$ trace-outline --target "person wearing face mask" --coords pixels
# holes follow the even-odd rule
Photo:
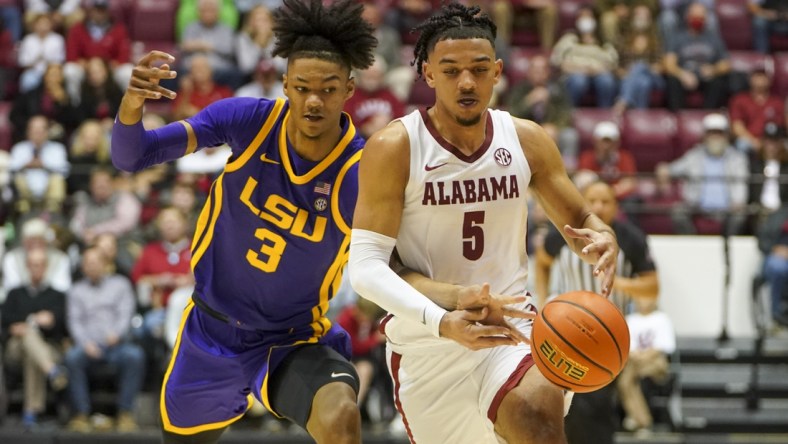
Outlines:
[[[595,0],[593,4],[600,17],[600,31],[603,41],[616,45],[620,40],[623,35],[632,24],[632,20],[637,7],[646,7],[650,13],[654,13],[658,10],[659,4],[658,0]]]
[[[762,147],[761,139],[768,124],[779,124],[783,118],[783,100],[771,93],[771,79],[766,69],[760,68],[750,73],[750,90],[737,94],[730,100],[729,107],[732,125],[732,132],[735,138],[735,146],[744,152],[756,154],[761,151]]]
[[[690,4],[686,14],[687,29],[678,32],[668,48],[664,61],[667,78],[667,107],[674,112],[685,107],[685,98],[688,93],[699,91],[703,93],[703,107],[708,109],[719,108],[726,103],[728,91],[728,76],[731,66],[727,49],[718,33],[705,32],[708,13],[707,9],[700,1]]]
[[[662,75],[664,68],[662,61],[663,57],[663,47],[656,28],[652,18],[652,10],[643,4],[633,8],[631,19],[618,44],[618,50],[620,57],[618,73],[621,81],[620,95],[613,110],[619,115],[629,108],[645,109],[649,107],[652,90],[663,90],[665,85]]]
[[[707,9],[706,31],[713,34],[720,34],[719,26],[714,7],[715,0],[660,0],[659,10],[660,12],[657,18],[660,34],[667,47],[672,45],[673,39],[678,31],[685,28],[685,24],[683,19],[689,6],[693,3],[699,2],[703,4]]]
[[[728,120],[723,114],[711,113],[703,119],[704,136],[700,144],[691,149],[674,162],[658,164],[656,169],[657,181],[663,185],[678,177],[682,180],[681,194],[683,202],[673,207],[672,215],[675,233],[682,234],[708,233],[725,231],[730,235],[739,234],[746,219],[745,212],[748,194],[749,164],[747,156],[737,150],[728,141]]]
[[[618,54],[615,48],[610,44],[601,42],[597,30],[597,20],[593,8],[589,6],[583,6],[578,9],[574,32],[568,32],[556,44],[551,55],[551,63],[555,66],[559,67],[564,77],[566,87],[573,105],[579,106],[584,96],[593,88],[596,98],[596,107],[608,108],[613,105],[617,87],[614,71],[618,65]]]

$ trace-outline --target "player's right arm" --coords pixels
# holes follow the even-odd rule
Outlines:
[[[471,349],[515,344],[509,329],[501,326],[481,326],[475,324],[486,317],[486,308],[476,312],[463,310],[447,311],[405,281],[393,271],[389,265],[401,221],[404,204],[404,193],[409,177],[410,142],[404,126],[396,120],[367,140],[359,166],[359,194],[354,215],[348,270],[351,284],[356,292],[399,318],[425,324],[435,337],[447,337]]]
[[[535,286],[537,306],[541,309],[544,306],[549,295],[549,287],[551,268],[555,258],[549,254],[543,245],[540,245],[537,249],[536,255],[535,272]]]

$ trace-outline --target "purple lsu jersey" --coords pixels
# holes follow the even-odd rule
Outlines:
[[[209,307],[226,315],[237,325],[264,331],[287,331],[297,337],[317,339],[330,329],[332,323],[325,317],[329,302],[340,285],[342,270],[349,254],[350,228],[357,195],[357,167],[364,141],[356,132],[349,116],[342,114],[342,138],[323,160],[314,163],[300,158],[287,139],[285,129],[289,113],[288,103],[281,99],[270,101],[262,99],[229,99],[213,104],[185,122],[194,130],[197,146],[213,146],[227,142],[234,151],[223,172],[213,183],[208,199],[199,217],[192,245],[192,266],[196,281],[195,294]]]

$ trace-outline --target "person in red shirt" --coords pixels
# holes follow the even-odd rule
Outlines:
[[[233,96],[233,91],[227,87],[214,82],[213,73],[209,60],[206,56],[198,55],[193,57],[191,69],[188,75],[184,77],[180,84],[179,92],[173,104],[173,116],[174,120],[181,120],[193,116],[210,104],[216,101]]]
[[[730,118],[732,123],[731,130],[735,140],[734,145],[740,150],[746,153],[753,152],[757,154],[761,148],[761,141],[766,123],[782,124],[784,106],[782,100],[771,93],[771,80],[767,72],[763,69],[757,69],[750,74],[750,91],[739,93],[730,100],[729,107]]]
[[[350,115],[362,135],[367,138],[396,118],[401,117],[405,114],[405,106],[392,92],[385,84],[385,75],[387,71],[386,63],[382,57],[376,56],[375,61],[371,67],[358,73],[357,82],[357,87],[354,94],[345,104],[345,109]]]
[[[637,187],[637,178],[633,175],[637,172],[634,158],[631,153],[620,148],[620,131],[615,123],[608,121],[604,121],[597,124],[594,130],[594,148],[581,153],[579,161],[579,169],[592,171],[597,173],[601,179],[613,185],[617,200],[633,195]]]
[[[190,265],[191,256],[186,215],[172,206],[161,210],[156,220],[157,225],[162,240],[149,243],[145,246],[132,271],[132,280],[137,286],[138,298],[141,306],[149,306],[150,310],[145,315],[143,325],[143,335],[148,336],[159,337],[163,334],[162,330],[169,296],[176,289],[195,285]]]
[[[115,80],[120,86],[125,87],[131,77],[132,65],[130,61],[130,53],[131,41],[125,26],[121,23],[113,22],[108,9],[109,5],[109,0],[86,0],[86,19],[82,22],[71,27],[66,38],[66,62],[64,70],[69,92],[73,98],[80,97],[80,88],[88,62],[91,58],[96,57],[106,60],[109,64]]]

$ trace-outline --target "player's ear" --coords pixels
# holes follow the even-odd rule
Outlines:
[[[431,65],[425,60],[422,64],[422,71],[425,82],[432,88],[436,87],[435,86],[434,74],[431,68]]]
[[[352,77],[349,77],[346,83],[346,89],[345,100],[347,100],[351,98],[354,94],[355,90],[355,78],[351,76]]]
[[[495,62],[494,79],[495,84],[499,83],[501,78],[503,67],[503,62],[501,59],[497,59]]]

